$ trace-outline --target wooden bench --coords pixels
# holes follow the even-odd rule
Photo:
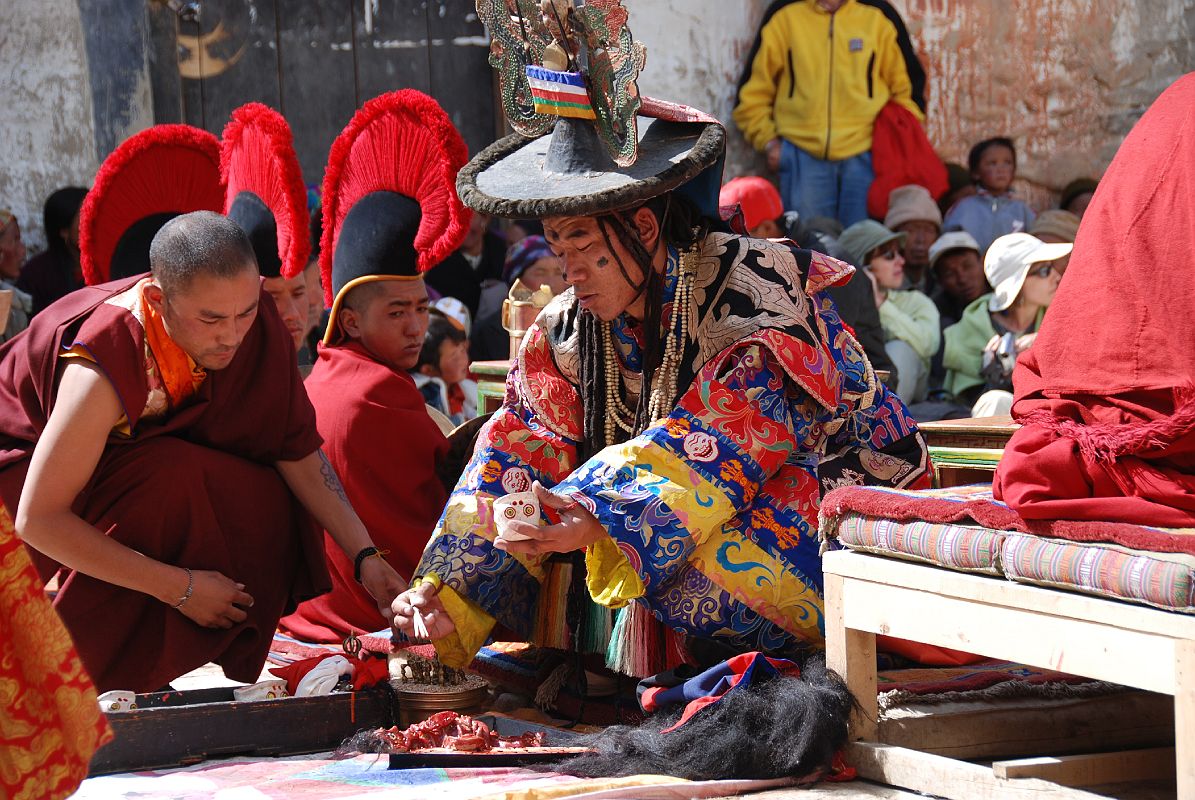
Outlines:
[[[862,707],[852,722],[848,759],[866,779],[950,798],[981,800],[987,798],[1094,798],[1098,795],[1067,787],[1159,778],[1160,768],[1176,764],[1178,797],[1195,799],[1195,617],[1109,600],[848,551],[834,551],[824,555],[827,664],[844,677]],[[1172,695],[1174,699],[1175,749],[1151,749],[1081,756],[996,762],[988,767],[877,741],[876,633],[880,633]]]

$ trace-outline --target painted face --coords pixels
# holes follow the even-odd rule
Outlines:
[[[533,289],[537,289],[542,285],[548,285],[554,295],[558,295],[567,289],[568,285],[565,281],[563,263],[560,258],[552,256],[539,259],[526,269],[521,277],[522,282]]]
[[[945,293],[961,305],[969,304],[982,295],[988,289],[978,253],[972,250],[959,249],[947,252],[941,256],[935,265],[935,274]]]
[[[973,176],[980,184],[994,194],[999,194],[1007,191],[1011,185],[1015,174],[1015,157],[1013,151],[1004,145],[994,144],[987,147],[980,156],[977,171]]]
[[[931,222],[922,220],[916,220],[904,223],[896,228],[896,231],[905,233],[906,237],[902,252],[907,263],[914,266],[923,267],[929,263],[929,249],[939,234],[937,225]]]
[[[468,340],[457,342],[450,339],[444,339],[440,344],[439,375],[444,382],[450,386],[465,380],[468,374]]]
[[[306,280],[303,274],[290,278],[264,278],[263,283],[264,289],[272,298],[293,341],[296,350],[302,347],[307,330],[308,308]]]
[[[0,233],[0,277],[14,280],[19,277],[21,267],[25,260],[26,249],[22,241],[19,223],[14,217]]]
[[[1055,267],[1057,262],[1038,262],[1031,265],[1018,297],[1021,302],[1036,307],[1047,307],[1053,299],[1061,279],[1061,274]]]
[[[232,277],[196,276],[184,287],[166,295],[155,283],[146,288],[146,298],[161,316],[167,333],[196,363],[208,370],[217,370],[228,366],[257,316],[261,288],[259,274],[251,264]]]
[[[545,238],[552,250],[564,263],[564,280],[573,288],[579,305],[604,321],[612,320],[631,307],[641,296],[623,274],[618,265],[620,260],[631,281],[637,285],[642,282],[644,276],[640,266],[611,231],[609,247],[595,217],[552,217],[544,220]]]
[[[903,282],[905,261],[895,241],[885,245],[872,255],[867,264],[867,268],[871,273],[880,287],[888,290],[899,289]]]
[[[342,317],[342,326],[350,336],[358,340],[380,362],[398,371],[407,371],[417,364],[429,322],[429,298],[423,279],[411,280],[387,280],[379,282],[377,292],[361,310],[347,309],[340,313],[352,316],[352,322]]]

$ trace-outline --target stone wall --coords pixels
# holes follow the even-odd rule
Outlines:
[[[1102,173],[1131,126],[1170,82],[1195,68],[1195,4],[1187,0],[891,0],[905,20],[929,78],[928,135],[944,159],[965,163],[970,144],[993,135],[1009,135],[1019,147],[1019,189],[1033,206],[1048,207],[1071,178]],[[644,93],[695,105],[727,122],[731,130],[727,177],[763,169],[730,122],[737,80],[768,2],[764,0],[688,0],[683,4],[664,0],[629,0],[631,32],[648,47],[648,65],[641,85]]]
[[[90,186],[98,165],[95,143],[91,91],[79,8],[73,0],[5,0],[4,24],[0,26],[0,154],[0,206],[10,207],[20,220],[23,236],[31,249],[45,247],[41,221],[43,200],[55,189],[68,184]]]

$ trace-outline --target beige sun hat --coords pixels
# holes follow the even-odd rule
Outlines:
[[[1070,253],[1073,247],[1071,243],[1058,243],[1048,244],[1027,233],[1013,233],[997,238],[990,246],[984,259],[984,272],[994,292],[988,302],[989,311],[1002,311],[1011,306],[1020,292],[1031,266],[1036,263],[1053,261]]]

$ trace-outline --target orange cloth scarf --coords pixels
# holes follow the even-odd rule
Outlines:
[[[160,378],[169,399],[171,409],[176,410],[193,395],[206,377],[206,371],[192,360],[183,349],[178,346],[166,331],[161,318],[149,303],[142,300],[144,313],[146,340],[157,366]]]

